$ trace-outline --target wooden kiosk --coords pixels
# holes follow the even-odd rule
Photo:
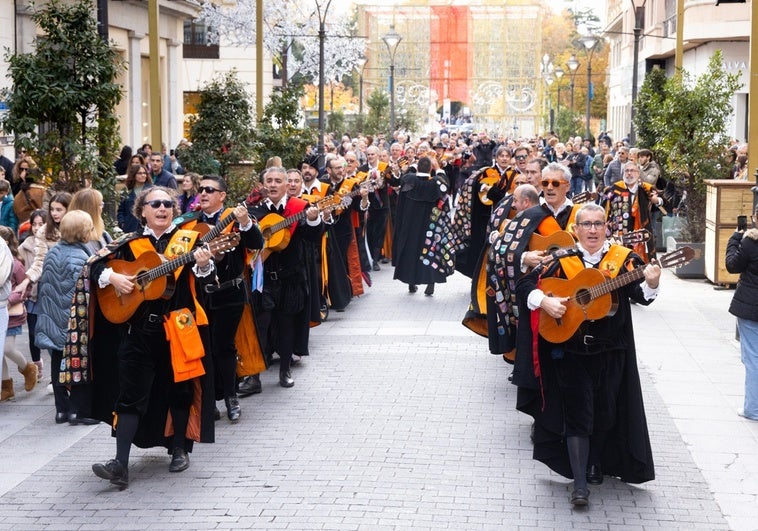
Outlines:
[[[749,220],[753,207],[753,194],[752,189],[755,184],[748,181],[722,180],[705,180],[706,188],[706,221],[705,244],[705,274],[708,280],[715,284],[724,285],[736,284],[739,279],[739,275],[729,273],[725,266],[725,259],[727,242],[736,229],[738,215],[747,215]]]

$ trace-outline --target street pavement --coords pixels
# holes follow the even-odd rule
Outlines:
[[[609,478],[592,489],[589,508],[573,510],[568,502],[572,484],[532,459],[529,435],[530,419],[514,410],[515,388],[506,381],[510,370],[500,357],[488,354],[486,342],[461,326],[469,291],[467,279],[456,274],[431,297],[408,293],[406,286],[392,279],[392,268],[384,265],[365,295],[353,301],[345,313],[332,312],[327,322],[312,330],[311,355],[294,368],[295,388],[279,388],[276,366],[263,375],[263,393],[242,400],[243,419],[234,426],[223,417],[217,424],[216,443],[196,445],[190,469],[178,474],[168,473],[168,456],[161,449],[133,449],[128,490],[120,491],[93,475],[90,465],[114,457],[115,442],[106,426],[55,425],[52,397],[43,386],[25,394],[16,376],[16,402],[0,404],[0,529],[116,530],[121,529],[444,529],[467,530],[490,529],[758,529],[758,424],[736,416],[745,385],[734,321],[727,311],[733,291],[719,291],[703,280],[682,280],[664,271],[661,296],[649,307],[633,307],[641,376],[656,467],[655,481],[631,486]]]

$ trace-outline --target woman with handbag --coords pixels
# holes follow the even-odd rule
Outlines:
[[[15,395],[13,387],[13,381],[9,374],[7,358],[17,365],[19,371],[24,377],[24,387],[27,392],[32,391],[36,385],[38,377],[38,368],[36,364],[27,361],[21,352],[16,349],[16,337],[22,333],[22,328],[26,321],[26,311],[24,303],[24,295],[11,291],[8,300],[8,310],[9,318],[4,347],[4,357],[2,365],[2,401],[13,399]],[[11,277],[11,286],[14,287],[23,280],[25,273],[24,266],[18,250],[18,243],[13,230],[5,226],[0,226],[0,235],[6,242],[13,258],[13,263]]]

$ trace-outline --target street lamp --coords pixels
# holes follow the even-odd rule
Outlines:
[[[332,0],[328,0],[322,12],[321,7],[321,2],[316,1],[316,5],[319,22],[319,30],[318,34],[319,44],[319,68],[318,105],[318,122],[319,136],[317,145],[319,161],[319,166],[323,166],[325,153],[324,140],[325,131],[324,102],[324,74],[325,60],[324,56],[325,28],[325,21],[330,4]]]
[[[561,79],[566,72],[559,66],[554,69],[554,75],[556,79],[557,87],[557,113],[560,114],[560,105],[561,101],[560,99],[561,83]]]
[[[634,9],[635,25],[633,29],[634,37],[633,65],[632,92],[631,104],[629,141],[631,146],[636,145],[636,136],[634,127],[635,109],[635,105],[637,97],[638,87],[638,72],[639,50],[639,45],[644,22],[644,8],[647,0],[631,0]]]
[[[550,59],[549,55],[545,53],[542,58],[541,63],[541,73],[546,86],[546,90],[548,98],[547,101],[547,105],[549,120],[549,130],[554,132],[554,112],[552,106],[550,88],[554,80],[553,74],[554,70],[554,66]]]
[[[571,76],[570,87],[570,107],[573,114],[574,108],[574,98],[575,78],[578,68],[580,64],[575,55],[572,54],[566,64],[569,70]]]
[[[367,58],[362,54],[361,54],[356,62],[356,66],[358,70],[359,74],[359,116],[362,116],[363,112],[363,76],[364,68],[367,62]]]
[[[395,124],[395,103],[394,80],[395,54],[398,46],[402,39],[401,35],[396,32],[393,25],[390,26],[389,32],[382,38],[387,48],[390,59],[390,75],[389,80],[390,102],[390,131],[389,140],[391,145],[394,138]]]
[[[599,41],[598,37],[590,34],[585,36],[580,39],[585,48],[588,62],[587,67],[587,92],[586,115],[586,134],[585,138],[588,139],[591,137],[590,128],[590,120],[591,108],[590,108],[592,92],[591,67],[591,61],[595,48]]]

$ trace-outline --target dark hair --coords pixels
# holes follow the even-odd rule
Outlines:
[[[60,237],[58,229],[58,224],[55,222],[50,214],[50,210],[53,203],[58,203],[64,206],[67,211],[72,199],[72,194],[65,192],[58,192],[50,200],[48,204],[48,215],[45,227],[45,236],[48,241],[57,241]]]
[[[10,250],[13,257],[19,260],[23,263],[23,259],[20,255],[18,249],[18,240],[16,236],[14,231],[10,227],[4,226],[0,226],[0,235],[6,242]]]
[[[127,145],[124,145],[120,152],[119,158],[120,160],[128,163],[132,156],[132,150],[131,146]]]
[[[432,167],[431,158],[424,156],[419,159],[417,164],[418,172],[421,173],[429,173]]]
[[[29,220],[30,225],[33,225],[35,217],[41,217],[44,223],[45,222],[46,222],[48,218],[48,211],[44,209],[37,209],[33,211],[32,211],[30,215]]]
[[[127,176],[124,183],[127,189],[131,191],[136,184],[136,175],[139,170],[144,170],[147,174],[146,183],[152,183],[152,178],[150,172],[145,165],[130,165],[127,170]]]
[[[200,180],[209,180],[215,182],[218,186],[221,191],[226,192],[227,190],[227,185],[225,180],[221,176],[215,175],[203,175]]]

